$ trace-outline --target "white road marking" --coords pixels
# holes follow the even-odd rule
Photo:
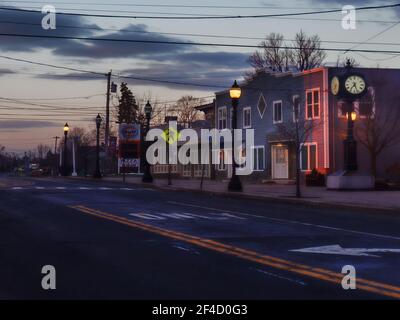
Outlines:
[[[100,190],[105,191],[112,190],[112,188],[105,187],[101,187],[97,189]]]
[[[221,209],[208,207],[195,205],[184,203],[183,202],[167,201],[167,203],[172,204],[190,207],[200,208],[203,209],[215,211],[226,213],[238,214],[251,217],[261,218],[265,218],[266,217],[256,215],[239,212],[229,210],[225,210]]]
[[[23,190],[23,188],[21,187],[13,187],[12,190]]]
[[[121,188],[118,190],[129,191],[133,191],[136,189],[128,188]]]
[[[54,189],[59,190],[66,190],[66,187],[57,187]]]
[[[80,187],[77,189],[82,190],[93,190],[91,188],[87,187]]]
[[[234,211],[218,209],[216,208],[205,207],[184,203],[183,202],[167,201],[167,203],[184,206],[200,208],[211,210],[227,212],[235,214],[239,214],[274,221],[282,223],[286,223],[297,224],[306,226],[319,228],[338,231],[356,234],[385,239],[400,240],[400,237],[371,233],[359,231],[354,230],[328,226],[309,223],[302,222],[298,221],[284,219],[274,218],[263,216],[254,215],[246,213]]]
[[[36,190],[43,190],[46,188],[42,187],[35,187]]]
[[[141,213],[131,213],[130,216],[136,217],[141,219],[152,220],[167,220],[165,219],[167,218],[156,215]]]
[[[305,282],[298,280],[286,277],[273,273],[265,271],[260,269],[256,269],[250,268],[260,273],[273,277],[292,282],[305,286],[308,285]]]
[[[331,245],[325,246],[306,248],[293,250],[288,251],[296,252],[322,254],[340,255],[357,256],[361,256],[378,257],[380,256],[369,254],[370,253],[377,253],[381,252],[383,253],[387,252],[396,253],[400,253],[400,249],[388,249],[380,248],[382,249],[376,248],[371,249],[363,248],[343,248],[339,245]]]

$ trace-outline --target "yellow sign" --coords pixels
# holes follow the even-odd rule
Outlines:
[[[171,145],[175,143],[179,140],[180,136],[180,134],[176,129],[172,128],[165,129],[161,137],[169,144],[171,144]]]

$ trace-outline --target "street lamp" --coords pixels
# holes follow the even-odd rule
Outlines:
[[[102,120],[102,119],[99,113],[96,118],[96,127],[97,131],[96,140],[96,168],[93,177],[97,179],[101,179],[100,164],[100,154],[99,156],[100,150],[100,127]]]
[[[357,171],[358,167],[357,162],[357,143],[354,138],[354,123],[357,119],[357,115],[353,107],[353,103],[348,101],[348,107],[346,115],[347,119],[347,136],[344,142],[344,166],[346,171]]]
[[[69,127],[68,123],[66,123],[63,130],[64,132],[64,149],[63,166],[63,176],[68,176],[67,163],[67,141],[69,129]]]
[[[142,178],[142,182],[147,183],[151,183],[153,182],[153,178],[151,174],[150,165],[148,161],[146,156],[148,147],[148,141],[144,141],[145,148],[144,152],[144,156],[143,158],[145,162],[144,171],[145,169],[144,174]],[[144,137],[146,137],[150,129],[150,123],[152,111],[152,107],[149,101],[148,101],[144,109],[145,114],[146,118],[146,131]]]
[[[232,110],[233,108],[232,117],[232,164],[233,168],[232,172],[232,176],[228,186],[228,191],[241,192],[242,190],[242,186],[241,182],[239,178],[236,174],[237,165],[235,160],[234,149],[234,130],[237,129],[237,112],[240,96],[241,98],[241,89],[235,79],[235,81],[229,92],[232,102]]]

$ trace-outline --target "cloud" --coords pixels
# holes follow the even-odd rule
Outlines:
[[[21,129],[34,128],[55,127],[59,126],[58,123],[49,121],[40,121],[20,120],[2,120],[4,121],[0,121],[0,129]]]
[[[203,84],[226,85],[233,79],[241,77],[248,66],[247,62],[249,54],[233,52],[215,52],[203,51],[203,48],[194,44],[182,45],[146,43],[135,43],[104,41],[29,38],[17,37],[8,37],[3,40],[0,35],[0,50],[27,52],[38,51],[45,49],[51,50],[52,54],[59,57],[79,59],[81,65],[105,59],[135,59],[130,64],[131,68],[122,73],[134,76]],[[188,42],[187,40],[155,32],[150,32],[146,24],[130,24],[121,30],[102,32],[96,30],[97,26],[78,16],[71,16],[57,15],[57,30],[43,30],[41,27],[42,13],[3,11],[1,21],[15,21],[23,24],[0,24],[3,33],[89,37],[99,39],[133,39],[141,41]],[[71,72],[71,73],[50,72],[36,77],[44,79],[83,80],[98,80],[100,76]],[[159,84],[171,88],[177,86],[169,84]],[[75,28],[62,28],[62,26],[72,26]],[[141,81],[141,85],[151,83]]]
[[[156,84],[160,86],[177,89],[181,88],[189,88],[208,91],[219,88],[221,86],[229,86],[231,81],[238,79],[243,75],[248,66],[247,60],[249,55],[244,53],[224,52],[189,52],[176,55],[166,55],[159,61],[144,61],[141,63],[137,63],[138,67],[127,69],[121,72],[121,75],[137,78],[157,79],[162,81],[191,83],[216,87],[209,87],[185,86],[171,83],[156,83],[151,81],[127,79],[130,83],[142,85]],[[77,77],[80,80],[98,80],[100,76],[87,74],[76,72],[77,73],[54,74],[50,73],[38,76],[40,78],[56,80],[76,80]],[[120,81],[125,81],[122,77]]]
[[[57,36],[89,36],[94,35],[94,30],[86,29],[95,27],[95,25],[87,23],[85,19],[78,16],[71,16],[57,15],[57,24],[61,26],[71,26],[74,28],[64,28],[60,27],[55,30],[44,30],[41,25],[44,15],[40,13],[0,10],[1,14],[1,24],[0,22],[1,33],[8,34],[28,34],[44,36],[48,35]],[[41,49],[60,49],[68,47],[75,44],[75,40],[59,40],[40,38],[8,37],[0,37],[0,49],[6,51],[32,52]]]
[[[10,69],[4,68],[0,68],[0,76],[3,76],[11,74],[15,74],[15,72]]]

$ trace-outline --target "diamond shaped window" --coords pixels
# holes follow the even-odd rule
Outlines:
[[[259,112],[261,118],[262,118],[265,112],[266,108],[266,103],[264,98],[262,94],[261,94],[259,99],[257,108]]]

